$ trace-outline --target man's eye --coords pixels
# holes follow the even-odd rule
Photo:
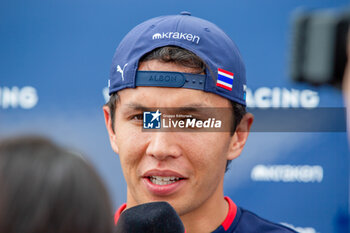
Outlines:
[[[131,119],[134,120],[140,121],[143,120],[143,114],[136,114],[138,115],[133,115]]]
[[[190,116],[192,117],[180,118],[179,119],[179,120],[188,121],[203,121],[203,119],[195,116]]]

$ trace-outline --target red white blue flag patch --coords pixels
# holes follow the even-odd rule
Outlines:
[[[232,91],[233,80],[234,78],[234,74],[228,71],[218,68],[218,76],[216,86],[226,89],[230,91]]]

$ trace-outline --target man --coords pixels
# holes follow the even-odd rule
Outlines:
[[[234,202],[223,194],[223,181],[225,172],[230,161],[238,157],[242,151],[247,139],[254,117],[245,111],[245,68],[237,47],[227,35],[215,25],[205,20],[193,17],[187,12],[183,12],[179,15],[158,17],[147,21],[137,26],[127,34],[117,49],[113,61],[109,83],[111,99],[104,108],[105,120],[112,148],[119,156],[127,186],[127,202],[117,212],[115,218],[116,222],[122,210],[144,203],[156,201],[166,201],[174,207],[183,222],[187,233],[198,232],[295,232],[280,225],[272,223],[258,217],[250,212],[236,206]],[[201,109],[230,109],[231,114],[225,114],[222,119],[231,122],[231,130],[204,132],[200,130],[184,131],[178,130],[162,132],[147,131],[143,121],[144,112],[156,111],[152,121],[160,116],[159,108],[174,109],[199,119],[207,117]]]

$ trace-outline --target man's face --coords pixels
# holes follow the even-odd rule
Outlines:
[[[230,102],[226,99],[214,94],[192,89],[155,87],[138,87],[134,89],[125,89],[118,92],[119,98],[115,114],[115,127],[113,132],[110,127],[108,108],[104,108],[107,126],[109,132],[112,147],[119,155],[123,171],[127,184],[127,203],[128,207],[152,201],[167,201],[176,209],[180,216],[191,212],[202,206],[211,199],[223,196],[223,180],[227,159],[233,159],[239,155],[244,145],[239,144],[241,139],[237,135],[231,136],[230,132],[152,132],[142,131],[142,120],[143,108],[179,108],[184,107],[231,108]],[[152,60],[140,64],[139,70],[176,71],[180,72],[195,73],[196,70],[169,63]],[[229,121],[231,116],[227,116]]]

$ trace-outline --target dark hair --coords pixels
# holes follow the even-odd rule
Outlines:
[[[166,63],[175,63],[182,66],[187,67],[193,68],[198,70],[198,73],[205,73],[206,67],[206,66],[202,59],[192,52],[183,48],[175,46],[164,46],[166,47],[162,47],[155,49],[148,53],[142,56],[139,62],[143,62],[153,60],[159,60]]]
[[[112,208],[106,188],[93,167],[76,154],[67,151],[57,146],[48,140],[40,137],[21,137],[6,140],[0,143],[0,223],[0,232],[15,233],[55,232],[90,233],[112,232],[113,228]]]
[[[157,48],[146,54],[142,57],[139,62],[142,62],[152,60],[158,60],[164,62],[170,62],[175,63],[182,66],[193,68],[198,70],[197,74],[198,73],[205,73],[206,69],[210,71],[210,70],[202,59],[192,52],[183,48],[175,46],[167,46],[163,47]],[[231,131],[231,137],[235,132],[237,127],[243,117],[246,113],[246,109],[244,105],[231,101],[232,111],[233,109],[233,115]],[[111,95],[109,100],[106,105],[110,108],[110,112],[112,126],[113,131],[114,129],[114,122],[116,106],[119,99],[117,92],[116,92]],[[226,171],[227,171],[232,160],[228,160],[226,166]]]

